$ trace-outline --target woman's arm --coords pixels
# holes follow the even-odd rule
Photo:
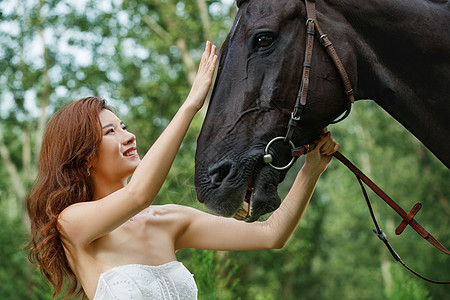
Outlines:
[[[315,149],[308,154],[304,165],[298,174],[288,194],[278,209],[264,222],[247,223],[229,218],[215,216],[189,208],[183,208],[182,218],[185,222],[186,229],[180,234],[176,244],[177,249],[186,248],[198,248],[220,250],[248,250],[274,248],[282,248],[286,243],[296,228],[304,213],[320,176],[326,168],[331,159],[331,154],[339,149],[339,144],[333,141],[329,132],[319,140]]]
[[[190,92],[185,102],[180,108],[168,126],[146,154],[139,165],[126,188],[132,192],[134,197],[143,203],[144,206],[149,206],[153,201],[165,180],[187,131],[192,120],[196,113],[203,105],[206,97],[211,85],[217,59],[215,46],[213,46],[208,41],[200,63],[198,72]]]
[[[154,200],[166,178],[185,135],[194,116],[203,105],[211,84],[217,59],[215,46],[207,42],[199,67],[198,72],[190,92],[187,98],[165,130],[145,155],[134,172],[129,182],[126,186],[103,198],[93,201],[74,204],[65,209],[59,216],[59,221],[65,236],[70,236],[71,240],[79,244],[86,245],[118,227],[131,217],[150,205]]]

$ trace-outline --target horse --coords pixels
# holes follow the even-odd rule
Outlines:
[[[198,138],[195,162],[195,183],[198,200],[211,210],[221,215],[252,221],[276,209],[282,203],[277,191],[278,184],[284,180],[287,170],[276,170],[262,160],[267,146],[274,137],[285,136],[300,85],[307,38],[305,0],[237,0],[238,10],[232,27],[221,48],[216,79],[207,112]],[[332,42],[345,69],[356,100],[369,99],[374,101],[422,142],[437,158],[450,168],[450,154],[448,150],[450,135],[449,117],[450,41],[450,2],[446,0],[315,0],[317,22]],[[348,109],[349,103],[339,73],[324,48],[320,47],[320,39],[316,36],[310,67],[307,101],[300,120],[289,141],[296,145],[303,145],[317,137],[320,131]],[[291,158],[284,153],[292,147],[287,143],[278,143],[269,149],[276,165],[283,165]]]

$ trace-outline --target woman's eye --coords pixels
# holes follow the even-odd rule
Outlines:
[[[123,126],[122,129],[122,130],[127,131],[127,126]]]
[[[274,38],[273,35],[269,34],[258,34],[256,38],[256,43],[257,47],[264,48],[270,46],[273,42]]]
[[[113,129],[109,129],[105,134],[107,135],[115,132],[114,131]]]

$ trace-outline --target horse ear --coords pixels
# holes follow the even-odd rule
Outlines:
[[[240,5],[249,0],[236,0],[236,4],[239,9]]]

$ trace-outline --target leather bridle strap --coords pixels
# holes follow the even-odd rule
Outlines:
[[[412,211],[408,214],[394,201],[372,181],[343,155],[339,152],[337,152],[332,155],[344,164],[344,165],[352,171],[359,180],[361,180],[368,186],[381,198],[402,217],[403,221],[398,228],[402,228],[402,230],[396,230],[396,234],[399,235],[403,230],[404,223],[412,227],[417,233],[434,246],[446,254],[450,254],[449,250],[448,250],[428,232],[416,221],[413,217],[418,210],[418,205],[416,204]]]
[[[314,4],[313,7],[307,8],[306,35],[305,57],[304,58],[301,82],[294,107],[288,125],[288,129],[284,141],[287,142],[291,141],[292,135],[300,120],[302,112],[306,105],[306,101],[309,88],[309,82],[310,72],[312,64],[312,57],[314,45],[315,29],[316,18],[315,13]],[[307,0],[306,2],[307,6],[310,4]]]
[[[362,191],[372,219],[375,225],[373,231],[378,237],[386,246],[393,257],[397,261],[413,274],[426,281],[437,284],[450,284],[450,281],[438,281],[430,279],[422,275],[415,271],[405,264],[401,258],[392,247],[388,241],[386,235],[380,228],[377,221],[374,213],[367,193],[362,182],[362,179],[355,174]]]
[[[306,105],[306,101],[309,88],[309,81],[312,62],[312,57],[314,45],[314,40],[316,29],[320,37],[321,44],[326,50],[337,70],[344,86],[344,92],[348,100],[347,103],[347,107],[344,116],[330,123],[333,124],[337,123],[345,119],[350,114],[351,106],[355,101],[350,81],[347,73],[335,49],[327,35],[321,30],[317,20],[315,6],[315,0],[305,0],[305,3],[307,15],[306,28],[306,36],[305,56],[303,66],[301,82],[294,107],[291,117],[288,124],[288,129],[284,141],[288,142],[291,140],[294,129],[298,124],[301,118],[301,114]]]
[[[348,99],[350,104],[356,102],[353,94],[353,90],[347,73],[335,49],[327,35],[321,29],[317,20],[315,10],[315,0],[305,0],[308,18],[314,18],[314,25],[320,37],[320,41],[322,45],[326,50],[328,54],[332,60],[339,74],[341,79],[344,86],[344,92]]]
[[[370,212],[371,217],[375,226],[373,231],[386,246],[393,257],[407,269],[414,274],[422,279],[432,283],[441,284],[450,284],[450,281],[436,281],[423,276],[412,269],[405,264],[389,243],[385,234],[380,228],[376,219],[367,193],[364,187],[363,182],[369,187],[381,198],[399,214],[403,219],[396,231],[397,235],[401,234],[406,226],[409,225],[421,236],[438,249],[447,254],[450,254],[448,250],[419,224],[413,217],[418,212],[421,207],[421,203],[416,203],[416,204],[408,215],[404,210],[372,181],[343,155],[339,152],[336,152],[332,155],[345,165],[348,169],[354,173],[359,183]],[[299,147],[292,150],[292,156],[297,157],[307,153],[309,151],[315,147],[315,143]]]
[[[385,234],[380,228],[377,221],[374,213],[367,193],[364,187],[363,182],[368,186],[390,206],[404,219],[396,230],[396,234],[401,234],[405,226],[404,224],[410,225],[413,229],[434,246],[446,254],[450,254],[448,250],[441,244],[416,221],[413,218],[422,205],[418,202],[413,208],[409,214],[408,214],[398,205],[362,172],[340,153],[337,152],[332,155],[346,166],[354,173],[359,183],[370,212],[371,217],[375,226],[373,231],[386,246],[395,260],[399,262],[407,269],[415,275],[426,281],[437,284],[450,284],[450,281],[438,281],[430,279],[416,272],[405,264],[389,243]],[[397,229],[401,228],[401,230]]]
[[[397,235],[401,234],[406,226],[407,225],[411,226],[418,234],[438,249],[449,255],[450,251],[448,250],[426,230],[413,218],[422,205],[418,202],[408,214],[393,200],[370,179],[341,153],[336,151],[333,156],[346,166],[349,170],[353,172],[358,179],[361,180],[369,187],[392,208],[402,217],[402,221],[395,231]],[[315,147],[314,142],[313,144],[298,147],[291,150],[292,157],[298,157],[305,154]]]

